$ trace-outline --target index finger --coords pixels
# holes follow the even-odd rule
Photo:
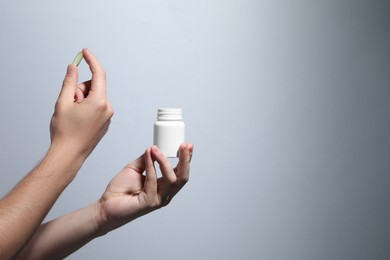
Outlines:
[[[146,175],[144,186],[144,190],[147,195],[152,198],[157,195],[157,176],[153,161],[151,155],[151,149],[149,148],[145,151],[144,158],[144,163],[145,167]]]
[[[100,95],[106,95],[106,75],[104,70],[97,58],[86,48],[85,48],[81,51],[83,52],[83,56],[85,60],[89,67],[92,74],[91,85],[91,91],[92,93],[96,93]]]
[[[136,159],[130,163],[125,166],[124,168],[127,168],[135,171],[141,174],[145,171],[146,167],[145,160],[145,154],[143,154]]]

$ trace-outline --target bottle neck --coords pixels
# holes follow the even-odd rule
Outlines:
[[[181,121],[183,120],[182,115],[182,109],[170,108],[159,108],[158,111],[157,116],[157,120],[160,121]]]

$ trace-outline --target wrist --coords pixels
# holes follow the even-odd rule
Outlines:
[[[69,158],[76,162],[80,163],[82,164],[86,159],[89,156],[90,152],[80,149],[74,142],[66,141],[58,141],[56,140],[51,142],[48,152],[48,154],[60,154]]]
[[[94,223],[95,221],[96,229],[95,236],[98,237],[106,235],[110,230],[109,229],[107,226],[107,218],[106,218],[104,213],[102,204],[100,200],[99,200],[94,203],[91,206],[93,217]]]
[[[64,177],[68,176],[73,180],[79,170],[87,157],[87,156],[77,152],[71,145],[62,144],[58,143],[52,143],[49,148],[47,153],[42,161],[43,164],[48,164],[53,163],[58,170],[57,172],[61,172]]]

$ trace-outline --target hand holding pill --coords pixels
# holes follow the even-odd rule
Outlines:
[[[85,48],[76,56],[75,63],[68,66],[67,71],[60,94],[57,101],[51,123],[51,135],[52,145],[61,145],[65,143],[69,146],[73,147],[74,151],[84,156],[88,156],[107,131],[113,113],[113,109],[106,95],[106,77],[105,72],[98,60],[89,50]],[[83,57],[89,67],[92,74],[91,80],[78,84],[78,69],[76,64],[80,62]]]

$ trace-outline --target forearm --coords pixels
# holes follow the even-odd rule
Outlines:
[[[41,162],[20,182],[16,186],[7,196],[0,201],[0,259],[6,259],[11,258],[17,254],[28,241],[45,217],[60,194],[74,178],[77,172],[83,163],[83,159],[69,151],[64,147],[51,147],[47,154]]]
[[[98,223],[99,211],[100,213],[98,202],[96,202],[88,207],[80,209],[41,225],[27,245],[20,254],[17,259],[62,259],[71,254],[93,239],[99,236],[99,227]]]

